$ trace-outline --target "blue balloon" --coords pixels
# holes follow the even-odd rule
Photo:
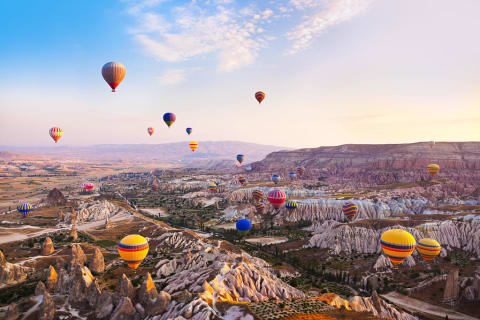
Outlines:
[[[294,172],[289,172],[289,175],[291,179],[294,179],[296,175],[296,173]]]
[[[244,155],[242,154],[238,154],[236,160],[237,158],[237,160],[240,164],[242,163],[244,159]]]
[[[277,174],[273,174],[272,176],[272,180],[275,184],[279,184],[278,183],[280,180],[280,176]]]
[[[251,228],[251,222],[247,219],[242,219],[238,221],[237,221],[236,225],[236,229],[239,231],[249,231]]]
[[[247,165],[246,167],[245,165],[245,170],[247,171],[251,171],[252,169],[251,165]]]
[[[188,127],[187,129],[186,127],[186,131],[188,135],[190,135],[192,131],[192,128]]]

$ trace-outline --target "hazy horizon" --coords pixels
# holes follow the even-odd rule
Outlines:
[[[86,146],[105,144],[157,144],[190,141],[219,141],[230,140],[294,148],[329,146],[353,143],[370,144],[412,143],[422,141],[480,141],[479,44],[474,40],[480,27],[480,1],[468,0],[459,3],[443,0],[389,2],[376,0],[297,0],[249,1],[220,0],[208,1],[129,0],[121,1],[108,0],[99,2],[61,2],[13,1],[0,3],[1,26],[4,31],[0,61],[3,76],[0,80],[0,145],[17,146],[55,146],[47,132],[51,126],[60,126],[65,133],[57,145]],[[114,94],[102,78],[100,69],[107,61],[119,61],[127,67],[126,77]],[[174,112],[178,119],[169,130],[161,120],[164,112]],[[257,90],[266,92],[266,99],[259,105],[253,97]],[[151,125],[156,129],[151,138],[145,130]],[[185,127],[193,127],[192,136],[186,136]]]

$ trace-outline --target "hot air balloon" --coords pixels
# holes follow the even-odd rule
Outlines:
[[[358,208],[356,204],[352,202],[347,202],[343,205],[342,209],[345,216],[349,221],[352,221],[355,217],[358,212]]]
[[[431,141],[429,144],[429,145],[432,150],[435,146],[435,141]]]
[[[189,146],[193,153],[198,147],[198,143],[195,141],[193,141],[189,143]]]
[[[245,168],[246,171],[251,171],[252,169],[251,165],[246,165]]]
[[[187,129],[186,127],[186,131],[189,136],[192,132],[192,128],[188,127]]]
[[[93,184],[89,182],[82,183],[82,189],[86,192],[90,192],[94,189],[94,185]]]
[[[430,164],[427,166],[427,170],[431,176],[432,177],[434,177],[440,170],[440,166],[436,164]]]
[[[297,172],[301,177],[305,172],[305,168],[302,166],[301,166],[297,168]]]
[[[419,240],[419,241],[417,245],[417,250],[418,252],[422,257],[425,261],[430,261],[432,260],[439,255],[441,251],[441,247],[439,243],[435,240],[431,238],[426,238]]]
[[[247,181],[245,177],[242,176],[238,178],[238,180],[242,185],[246,183],[246,181]]]
[[[251,228],[251,222],[247,219],[242,219],[238,221],[237,220],[236,227],[237,231],[242,235],[246,235],[249,231]]]
[[[149,250],[149,246],[147,240],[143,237],[137,234],[133,234],[125,237],[119,242],[118,247],[118,252],[120,256],[129,267],[133,269],[137,269],[140,264],[144,259],[147,255]]]
[[[254,203],[255,208],[258,214],[259,212],[259,214],[263,213],[263,212],[265,208],[265,204],[262,202],[258,201]]]
[[[260,103],[259,104],[263,101],[265,97],[265,93],[260,91],[258,92],[256,92],[255,95],[256,100]]]
[[[254,191],[253,189],[252,196],[255,201],[258,201],[264,197],[264,192],[261,190],[255,189]]]
[[[26,203],[19,203],[19,205],[17,207],[17,211],[20,213],[22,213],[23,217],[26,217],[28,213],[32,211],[32,208],[30,204]]]
[[[277,185],[280,180],[280,176],[277,174],[273,174],[272,176],[272,180],[276,186],[276,183]]]
[[[279,209],[286,199],[286,194],[282,190],[276,189],[272,189],[274,190],[269,191],[267,197],[267,198],[270,203],[275,209]]]
[[[292,212],[296,210],[297,209],[297,205],[296,201],[290,200],[285,203],[285,205],[286,209],[290,212]]]
[[[216,183],[212,182],[211,184],[210,182],[207,188],[209,188],[207,189],[213,192],[216,191],[217,187]]]
[[[118,62],[107,62],[102,68],[102,75],[104,79],[112,89],[112,93],[113,91],[114,93],[116,88],[124,78],[126,74],[126,69],[124,65]]]
[[[289,172],[289,176],[292,180],[296,177],[296,173],[294,172]]]
[[[172,127],[170,126],[175,122],[176,118],[175,114],[169,112],[164,114],[163,117],[164,122],[166,123],[168,127]]]
[[[62,137],[63,133],[62,129],[58,127],[53,127],[49,130],[49,134],[53,140],[54,140],[56,144],[61,137]]]
[[[241,165],[244,159],[244,155],[242,154],[238,154],[236,157],[237,160]]]
[[[148,134],[149,134],[151,137],[154,132],[154,128],[150,127],[147,129]]]
[[[402,263],[402,262],[412,254],[416,246],[416,242],[413,236],[408,232],[402,229],[391,229],[386,231],[382,234],[380,242],[382,249],[384,253],[389,259],[395,267]]]

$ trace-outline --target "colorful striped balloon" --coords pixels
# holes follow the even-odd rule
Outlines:
[[[20,214],[21,212],[23,216],[25,216],[30,212],[32,211],[32,208],[30,204],[26,203],[21,203],[17,206],[17,210]]]
[[[212,183],[209,184],[207,188],[209,189],[207,190],[214,191],[217,189],[217,185],[216,184],[212,182]]]
[[[258,92],[256,92],[255,95],[256,100],[260,103],[259,104],[263,101],[265,97],[265,93],[260,91]]]
[[[440,166],[436,164],[430,164],[427,166],[427,170],[432,177],[436,175],[440,170]]]
[[[254,203],[255,208],[257,212],[258,213],[260,214],[264,212],[265,206],[266,205],[262,202],[258,201]]]
[[[418,252],[422,257],[425,261],[430,261],[432,260],[439,255],[441,251],[441,247],[439,243],[434,239],[430,238],[426,238],[419,240],[419,241],[417,245],[417,250]]]
[[[169,112],[164,114],[163,117],[164,122],[166,123],[168,127],[172,127],[170,126],[176,121],[176,117],[175,114]]]
[[[268,192],[267,198],[270,203],[275,209],[279,209],[285,201],[286,199],[286,194],[282,190],[276,189],[274,189]]]
[[[246,181],[247,181],[245,177],[242,176],[238,178],[238,180],[242,185],[246,183]]]
[[[198,143],[195,141],[193,141],[189,143],[189,146],[193,153],[198,147]]]
[[[354,219],[358,212],[358,208],[356,204],[352,202],[348,202],[344,204],[342,208],[345,216],[349,221],[352,221]]]
[[[413,236],[408,232],[402,229],[391,229],[386,231],[382,234],[380,242],[382,249],[384,253],[389,259],[395,267],[403,262],[407,258],[412,254],[416,246],[416,242]]]
[[[54,140],[56,144],[60,138],[61,138],[63,134],[63,130],[61,128],[57,127],[53,127],[49,130],[49,134],[53,140]]]
[[[116,88],[125,77],[126,73],[126,69],[124,65],[118,62],[107,62],[102,68],[102,75],[104,79],[112,89],[112,93],[113,91],[114,93]]]
[[[252,195],[252,196],[255,201],[260,201],[258,200],[263,199],[264,195],[264,192],[262,190],[257,189],[253,190]]]
[[[296,201],[290,200],[285,203],[285,205],[286,209],[291,212],[295,211],[297,209],[297,205]]]
[[[145,258],[147,255],[149,250],[149,246],[147,240],[143,237],[134,233],[133,235],[129,235],[123,238],[118,245],[118,252],[120,256],[129,267],[133,269],[137,269],[140,264]]]
[[[154,128],[150,127],[147,129],[148,134],[149,134],[151,137],[154,132]]]

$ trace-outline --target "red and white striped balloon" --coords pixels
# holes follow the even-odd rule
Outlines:
[[[286,199],[286,194],[282,190],[276,189],[272,189],[274,190],[269,191],[267,197],[267,198],[270,203],[275,209],[279,209],[285,201]]]
[[[53,127],[49,130],[49,134],[53,140],[54,140],[56,144],[61,137],[62,137],[63,133],[62,129],[58,127]]]

